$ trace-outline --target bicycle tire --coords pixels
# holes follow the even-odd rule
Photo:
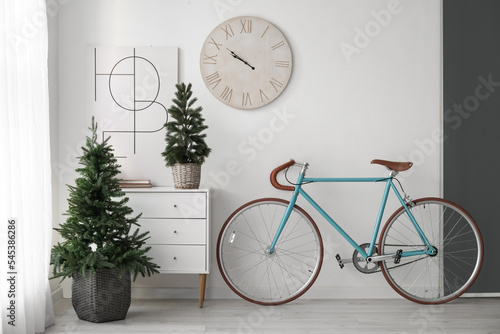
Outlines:
[[[474,220],[465,210],[455,203],[443,199],[429,197],[413,201],[414,205],[410,205],[409,209],[430,242],[438,251],[435,256],[424,255],[409,257],[402,257],[399,264],[395,264],[393,259],[380,261],[382,272],[390,286],[402,296],[414,302],[424,304],[439,304],[448,302],[457,298],[470,288],[476,279],[481,269],[484,252],[482,236]],[[422,249],[424,246],[403,206],[389,218],[380,235],[379,247],[381,254],[393,254],[400,249],[404,251]]]
[[[311,217],[301,208],[295,205],[288,221],[279,238],[274,251],[270,256],[267,252],[289,202],[278,198],[263,198],[246,203],[232,213],[225,222],[219,234],[217,242],[217,262],[222,276],[228,286],[239,296],[247,301],[261,305],[278,305],[287,303],[301,296],[312,286],[320,271],[323,259],[323,243],[319,230]]]

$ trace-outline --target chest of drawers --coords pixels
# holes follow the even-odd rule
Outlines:
[[[179,189],[164,187],[153,187],[151,188],[128,188],[124,189],[129,200],[128,204],[134,211],[134,215],[143,212],[138,222],[141,226],[139,231],[150,231],[149,238],[146,243],[152,247],[147,256],[152,257],[154,262],[160,266],[159,271],[163,273],[199,274],[200,288],[199,306],[203,306],[206,282],[206,276],[209,272],[210,264],[209,246],[210,242],[210,234],[209,189]]]

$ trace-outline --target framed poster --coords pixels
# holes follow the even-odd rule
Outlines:
[[[113,146],[115,156],[121,166],[121,179],[148,179],[156,186],[172,186],[171,175],[167,171],[161,154],[165,147],[165,124],[168,119],[167,110],[171,104],[178,78],[178,47],[106,47],[94,46],[87,48],[87,99],[88,111],[96,118],[101,141],[109,137],[109,143]]]

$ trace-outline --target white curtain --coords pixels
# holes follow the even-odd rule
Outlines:
[[[48,40],[46,6],[44,0],[0,0],[0,203],[0,276],[0,300],[2,333],[30,333],[41,332],[54,321],[54,315],[48,280],[52,229],[52,208],[49,119],[48,84]]]

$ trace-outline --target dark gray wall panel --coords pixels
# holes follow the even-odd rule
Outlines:
[[[485,1],[461,0],[443,0],[444,101],[444,192],[445,198],[456,202],[464,207],[475,219],[483,235],[485,250],[483,268],[478,279],[469,292],[500,292],[500,285],[496,275],[500,272],[497,260],[499,256],[500,218],[497,208],[500,208],[500,182],[499,178],[500,164],[500,1],[496,0]]]

